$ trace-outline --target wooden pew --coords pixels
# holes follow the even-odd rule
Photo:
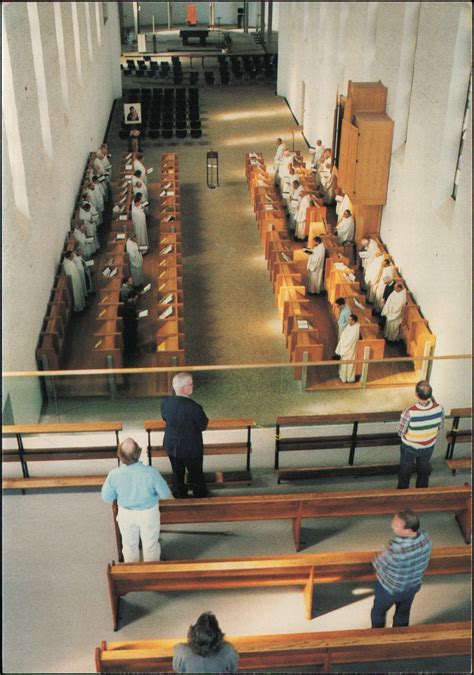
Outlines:
[[[359,424],[398,422],[400,415],[399,411],[375,413],[354,413],[310,416],[279,416],[276,421],[275,468],[278,472],[278,484],[283,480],[292,480],[342,475],[368,475],[398,472],[399,462],[395,463],[373,464],[354,466],[355,450],[359,447],[374,447],[397,446],[401,443],[397,431],[368,433],[359,433]],[[279,456],[281,452],[312,450],[330,450],[348,448],[349,452],[348,465],[338,466],[291,469],[279,469]],[[352,430],[350,434],[344,434],[296,437],[282,437],[281,427],[325,426],[347,424],[352,425]]]
[[[212,522],[246,522],[274,520],[291,520],[292,530],[295,550],[299,551],[301,547],[301,531],[304,518],[353,517],[392,514],[407,507],[419,513],[432,512],[450,512],[454,514],[465,541],[469,544],[471,537],[472,492],[469,484],[462,486],[436,487],[403,490],[387,489],[348,492],[300,493],[215,497],[204,499],[160,500],[160,515],[161,523],[166,525],[207,523]],[[115,504],[112,508],[117,547],[118,560],[122,560],[121,534],[116,521],[117,509]]]
[[[28,463],[34,461],[88,460],[97,459],[113,459],[118,462],[117,451],[119,440],[119,432],[123,427],[122,422],[102,422],[98,423],[33,424],[13,425],[2,425],[2,436],[16,436],[17,448],[2,448],[2,462],[20,462],[22,470],[23,478],[8,478],[3,480],[2,484],[5,489],[18,489],[48,487],[62,487],[66,486],[75,487],[95,485],[101,485],[105,479],[105,475],[97,476],[69,476],[30,477]],[[85,433],[114,433],[114,444],[89,446],[85,445],[71,447],[24,447],[24,437],[31,435],[67,434],[68,433],[80,434]]]
[[[156,591],[160,592],[190,590],[295,586],[303,590],[307,619],[311,620],[313,616],[313,593],[315,584],[374,581],[375,577],[372,560],[379,551],[295,554],[286,556],[244,557],[230,559],[184,560],[178,562],[114,563],[107,565],[107,575],[114,630],[118,630],[120,598],[130,592]],[[434,548],[426,575],[469,574],[471,570],[471,547]]]
[[[332,665],[348,663],[377,662],[387,660],[398,660],[453,656],[471,656],[471,621],[440,624],[431,624],[379,629],[359,629],[274,635],[226,636],[226,640],[234,645],[239,654],[239,670],[251,671],[290,667],[321,665],[323,672],[329,672]],[[172,672],[173,647],[186,639],[182,637],[177,639],[141,640],[102,643],[95,651],[96,673],[114,672]]]
[[[237,419],[220,418],[210,420],[205,432],[206,436],[204,444],[204,455],[228,455],[243,454],[246,458],[245,470],[233,471],[217,471],[212,474],[205,472],[206,482],[218,485],[250,485],[252,481],[250,466],[250,458],[252,450],[251,435],[251,429],[255,423],[252,418],[241,418]],[[151,466],[153,457],[169,457],[161,445],[152,445],[152,433],[160,432],[164,434],[166,423],[162,420],[145,420],[144,426],[148,436],[148,444],[147,449],[149,462]],[[228,442],[213,442],[207,438],[207,432],[218,431],[236,431],[246,430],[245,440],[236,440]]]
[[[456,408],[451,410],[450,415],[453,419],[451,429],[447,431],[446,436],[448,444],[445,459],[447,465],[454,475],[458,469],[471,469],[471,457],[467,457],[454,459],[453,456],[456,443],[472,443],[472,427],[460,428],[460,423],[461,419],[466,419],[471,420],[472,416],[472,408]]]

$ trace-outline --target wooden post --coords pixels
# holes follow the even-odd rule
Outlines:
[[[301,543],[301,535],[302,515],[302,511],[303,503],[304,502],[300,501],[298,506],[298,510],[297,514],[293,519],[292,530],[293,528],[293,535],[295,547],[296,552],[299,552]]]
[[[113,586],[112,576],[111,574],[112,566],[115,565],[115,561],[112,561],[112,564],[108,564],[107,569],[107,575],[109,592],[109,596],[111,604],[112,615],[113,621],[113,630],[116,631],[118,630],[118,613],[120,596],[115,593]]]
[[[107,375],[108,379],[108,383],[110,395],[111,400],[115,400],[116,392],[116,388],[115,381],[113,372]],[[114,368],[113,359],[113,355],[106,355],[107,368],[112,369]]]
[[[300,389],[302,393],[304,393],[306,389],[307,381],[308,367],[309,366],[306,365],[302,366],[301,381]],[[302,361],[306,363],[309,361],[309,355],[307,351],[305,351],[302,357]]]
[[[314,580],[314,567],[311,567],[310,570],[309,577],[304,589],[304,593],[306,609],[306,616],[307,620],[311,620],[313,612],[313,602]]]
[[[364,363],[362,366],[362,371],[360,381],[361,387],[365,389],[367,384],[368,373],[369,365],[368,363]],[[371,347],[367,346],[364,348],[363,359],[368,361],[370,357],[370,348]]]

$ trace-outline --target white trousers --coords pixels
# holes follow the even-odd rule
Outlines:
[[[139,553],[139,541],[141,538],[142,543],[143,559],[145,562],[150,561],[160,561],[161,550],[159,542],[160,526],[160,514],[158,505],[145,510],[131,510],[119,506],[117,520],[122,538],[122,549],[125,562],[137,562],[140,560]]]

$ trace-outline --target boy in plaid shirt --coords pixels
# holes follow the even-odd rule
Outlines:
[[[395,536],[389,543],[386,549],[373,560],[377,580],[375,588],[374,604],[371,613],[372,628],[381,628],[385,627],[387,611],[395,604],[396,608],[393,620],[393,627],[408,625],[411,606],[416,594],[420,589],[424,573],[429,563],[432,549],[432,542],[427,533],[420,529],[420,523],[417,515],[412,510],[399,511],[392,519],[391,526]]]

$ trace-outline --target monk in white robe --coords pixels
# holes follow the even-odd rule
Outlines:
[[[146,216],[144,211],[142,197],[141,193],[137,193],[134,198],[131,211],[134,231],[137,236],[137,242],[139,246],[149,246],[146,221]]]
[[[312,199],[312,195],[309,193],[305,193],[302,197],[299,205],[296,217],[296,227],[295,238],[300,240],[304,240],[306,232],[306,216],[308,208],[314,205]]]
[[[74,252],[72,253],[72,259],[77,268],[79,275],[84,295],[86,297],[89,293],[87,284],[85,271],[84,264],[82,257]]]
[[[356,315],[351,314],[348,319],[348,324],[342,332],[335,351],[341,358],[341,360],[354,360],[356,355],[357,345],[360,335],[360,326]],[[338,371],[339,377],[343,383],[355,381],[356,369],[355,364],[341,364]]]
[[[87,242],[87,238],[86,227],[84,223],[83,225],[79,226],[75,226],[73,233],[74,238],[79,246],[79,250],[82,256],[87,259],[93,255],[95,246],[93,242]]]
[[[382,251],[378,250],[375,253],[373,258],[366,268],[364,277],[367,290],[367,298],[368,302],[373,303],[375,299],[375,291],[382,272],[384,261]]]
[[[343,244],[347,241],[351,241],[354,239],[355,225],[353,217],[350,210],[346,209],[341,220],[338,224],[336,230],[338,238],[340,244]]]
[[[91,244],[91,249],[94,254],[100,247],[100,246],[97,234],[97,224],[93,221],[90,204],[86,202],[81,205],[79,212],[79,218],[85,225],[86,229],[86,233],[88,237],[93,237],[94,240]]]
[[[68,251],[65,256],[63,263],[63,267],[66,275],[70,277],[71,281],[74,306],[74,312],[80,312],[86,307],[85,299],[85,295],[78,269],[73,259],[74,252]]]
[[[383,297],[386,285],[388,283],[393,280],[394,276],[394,267],[388,259],[385,259],[380,278],[375,288],[374,302],[375,308],[380,313],[383,305]]]
[[[291,175],[289,170],[290,164],[291,166],[293,160],[293,156],[291,152],[286,148],[283,153],[283,157],[280,161],[279,170],[279,186],[282,193],[284,192],[288,183],[291,179]]]
[[[361,258],[362,266],[364,275],[365,275],[365,271],[368,265],[372,260],[378,248],[376,241],[371,238],[365,238],[361,240],[361,249],[365,254],[363,258]]]
[[[134,286],[139,287],[143,285],[144,276],[143,275],[143,258],[139,250],[137,242],[137,234],[132,234],[128,239],[126,243],[126,251],[129,255],[130,273],[132,277]]]
[[[384,335],[387,340],[394,342],[398,340],[400,336],[400,328],[403,308],[407,300],[406,290],[401,282],[395,284],[394,290],[389,296],[384,305],[381,313],[386,319],[384,330]]]
[[[308,278],[307,287],[308,293],[314,293],[319,294],[323,288],[323,278],[325,259],[325,248],[320,237],[316,236],[314,239],[314,246],[312,252],[309,256],[307,263],[307,268]]]
[[[273,167],[275,174],[274,181],[276,185],[278,182],[278,178],[280,163],[283,157],[283,153],[286,149],[286,145],[283,142],[281,138],[277,138],[277,147],[273,162]]]
[[[148,190],[147,185],[142,182],[142,180],[135,179],[135,183],[132,178],[132,191],[134,195],[135,195],[140,192],[142,193],[143,199],[145,201],[149,201],[148,196]]]
[[[298,180],[293,180],[292,187],[288,204],[289,214],[289,225],[291,230],[295,230],[296,226],[296,219],[299,206],[302,196],[304,189]]]
[[[90,193],[91,192],[86,190],[82,196],[83,203],[86,202],[90,204],[90,209],[92,216],[92,220],[97,223],[98,228],[102,224],[103,220],[102,215],[96,208],[92,201]]]
[[[292,183],[297,177],[293,164],[290,163],[285,171],[283,166],[284,173],[281,177],[281,187],[282,197],[286,200],[287,206],[289,201],[292,188]]]
[[[349,197],[343,192],[341,188],[338,188],[338,193],[335,197],[336,204],[335,208],[337,217],[337,224],[342,220],[344,212],[347,210],[351,211],[351,203]]]
[[[144,183],[147,184],[148,180],[145,167],[142,161],[143,157],[142,153],[132,153],[132,164],[134,173],[137,170],[141,171],[141,176]]]
[[[319,168],[320,162],[325,149],[320,138],[316,142],[315,148],[309,148],[309,152],[312,156],[310,164],[311,171],[317,171]]]
[[[102,193],[97,183],[91,182],[87,190],[91,197],[91,201],[94,206],[99,213],[102,213],[104,210],[104,201]]]

